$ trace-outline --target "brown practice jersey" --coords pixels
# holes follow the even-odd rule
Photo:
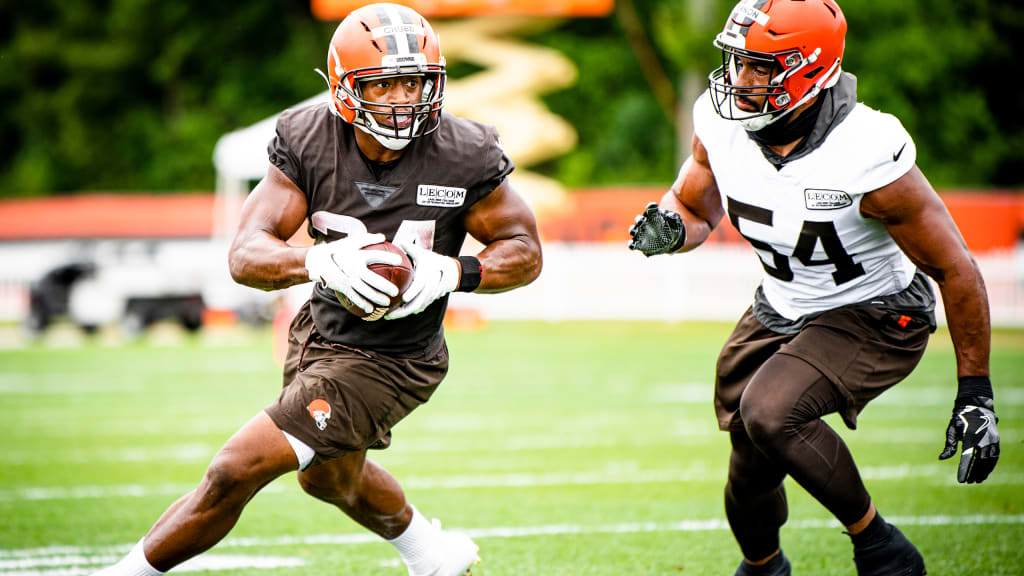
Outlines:
[[[268,147],[269,159],[303,191],[308,202],[309,233],[318,243],[340,239],[354,232],[383,233],[388,240],[415,241],[418,245],[444,255],[458,256],[466,236],[463,218],[471,206],[494,190],[515,167],[502,150],[495,128],[443,113],[439,130],[411,141],[397,161],[372,164],[357,148],[353,126],[331,113],[328,103],[284,111],[279,118],[275,136]],[[364,321],[344,309],[332,291],[316,285],[311,296],[311,310],[317,330],[329,341],[353,347],[393,353],[409,353],[424,350],[443,337],[442,323],[448,298],[444,296],[420,313],[397,320]]]

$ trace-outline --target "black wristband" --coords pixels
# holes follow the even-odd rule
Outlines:
[[[981,397],[982,398],[993,399],[993,391],[990,378],[986,376],[971,376],[967,377],[962,377],[958,378],[958,387],[957,402],[971,398]]]
[[[480,285],[482,278],[482,266],[479,259],[474,256],[460,256],[456,258],[460,262],[461,270],[461,274],[459,284],[456,291],[465,292],[472,292]]]

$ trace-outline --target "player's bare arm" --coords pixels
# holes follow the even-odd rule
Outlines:
[[[690,158],[685,162],[676,180],[661,200],[660,207],[677,212],[681,215],[686,231],[686,239],[679,251],[684,252],[694,249],[705,241],[724,215],[724,212],[716,181],[711,169],[706,150],[698,137],[694,134]]]
[[[248,197],[243,207],[238,231],[229,252],[229,262],[231,274],[234,280],[245,285],[266,290],[274,290],[309,281],[308,272],[304,264],[307,248],[291,246],[286,242],[301,226],[306,216],[307,204],[305,196],[292,181],[276,166],[270,164],[266,177],[259,183]]]
[[[514,190],[506,179],[490,194],[478,202],[467,212],[463,222],[469,234],[486,246],[476,257],[480,260],[482,271],[481,282],[475,292],[500,292],[528,284],[539,276],[542,266],[542,254],[536,222],[532,212],[524,201]]]
[[[996,426],[992,387],[989,377],[990,333],[989,307],[984,282],[977,265],[946,208],[917,166],[895,182],[865,196],[861,205],[861,214],[881,220],[893,238],[909,258],[939,285],[957,361],[958,388],[951,419],[947,427],[945,447],[938,458],[947,459],[955,455],[959,444],[963,444],[957,475],[960,483],[981,483],[988,477],[998,462],[1000,438]]]
[[[905,175],[887,186],[864,196],[861,205],[861,214],[882,221],[895,241],[916,266],[936,281],[941,292],[948,324],[956,355],[958,376],[989,376],[990,332],[989,309],[984,280],[959,231],[941,200],[919,169],[915,166]]]

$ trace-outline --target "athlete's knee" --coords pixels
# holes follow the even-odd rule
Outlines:
[[[232,505],[246,502],[265,482],[256,477],[254,468],[231,454],[223,451],[217,454],[207,469],[200,489],[204,498],[212,504],[221,504]]]
[[[759,395],[743,394],[740,403],[740,414],[748,436],[755,445],[763,451],[770,452],[769,448],[778,444],[785,434],[790,408],[772,400]]]

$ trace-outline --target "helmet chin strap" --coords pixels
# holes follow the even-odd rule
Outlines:
[[[825,100],[824,95],[809,105],[801,114],[795,116],[791,115],[786,115],[786,121],[773,123],[757,131],[748,131],[748,136],[760,144],[770,146],[779,146],[791,143],[808,136],[814,129],[821,109]]]
[[[373,131],[361,123],[355,123],[354,125],[360,130],[371,136],[387,149],[394,151],[399,151],[404,149],[411,141],[411,139],[395,138],[387,137]]]
[[[393,151],[399,151],[404,149],[412,141],[413,135],[421,122],[419,118],[414,118],[408,127],[403,129],[399,129],[399,133],[405,133],[407,137],[401,138],[396,138],[387,136],[381,133],[389,129],[382,127],[370,113],[363,112],[359,112],[356,117],[356,121],[352,123],[362,131],[370,135],[386,148]]]
[[[749,132],[755,132],[763,129],[784,116],[784,114],[771,114],[760,116],[738,120],[745,130]]]
[[[817,83],[798,101],[793,105],[783,110],[761,116],[738,120],[747,132],[756,132],[764,129],[786,116],[819,94],[825,89],[830,88],[837,83],[841,74],[840,60],[836,60]],[[818,49],[813,54],[814,58],[808,61],[812,62],[817,59]],[[802,64],[795,69],[803,68]]]

